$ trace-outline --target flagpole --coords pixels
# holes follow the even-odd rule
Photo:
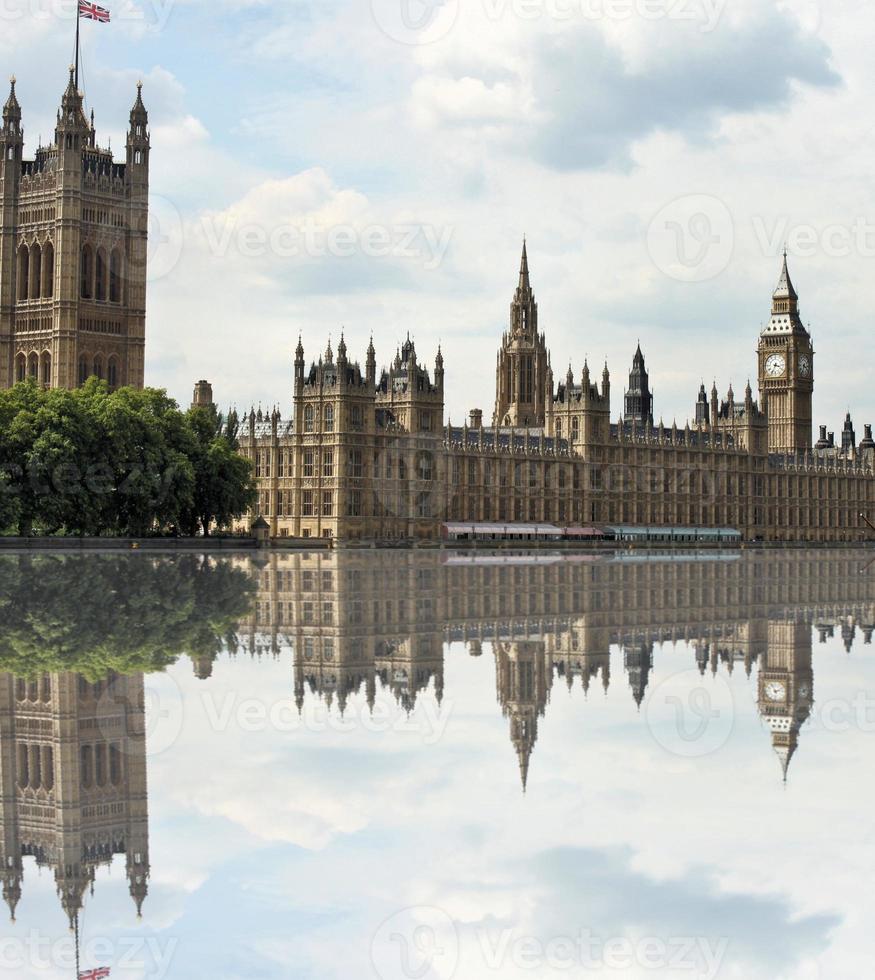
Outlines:
[[[80,23],[81,19],[77,0],[76,15],[76,28],[75,51],[75,88],[78,93],[79,87],[79,69],[80,47]]]
[[[75,948],[76,970],[76,980],[80,980],[80,954],[79,931],[79,916],[77,910],[75,918]],[[77,19],[78,17],[78,9],[77,11]]]

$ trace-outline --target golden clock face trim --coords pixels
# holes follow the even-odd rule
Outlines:
[[[772,702],[785,702],[787,693],[785,684],[778,681],[772,681],[765,684],[764,692],[767,699]]]
[[[811,359],[806,355],[801,355],[798,364],[800,377],[809,378],[811,374]]]
[[[773,354],[766,360],[765,369],[767,376],[774,378],[778,378],[783,377],[786,371],[786,361],[783,355],[779,354]]]

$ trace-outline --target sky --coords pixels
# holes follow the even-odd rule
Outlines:
[[[875,24],[863,0],[269,0],[103,0],[113,13],[110,25],[83,23],[83,85],[101,143],[121,150],[136,81],[142,78],[151,127],[151,207],[146,379],[188,404],[195,380],[209,379],[220,405],[290,407],[293,352],[300,334],[310,361],[344,333],[352,357],[363,360],[370,334],[384,365],[409,332],[429,365],[441,343],[447,368],[446,411],[457,422],[475,405],[492,414],[495,358],[516,283],[522,238],[527,235],[532,279],[556,378],[608,359],[616,417],[637,341],[648,359],[657,417],[681,423],[692,414],[699,383],[742,391],[749,377],[756,387],[756,343],[777,281],[785,243],[803,315],[816,343],[814,421],[838,430],[849,408],[858,426],[875,419],[867,340],[875,291],[875,206],[872,183],[875,126],[870,122]],[[71,58],[75,23],[71,0],[1,0],[0,69],[17,76],[28,154],[50,133]]]

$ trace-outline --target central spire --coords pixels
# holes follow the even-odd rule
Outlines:
[[[519,287],[520,291],[531,292],[527,252],[527,243],[524,236],[520,270]]]

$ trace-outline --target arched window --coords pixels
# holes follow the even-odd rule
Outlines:
[[[90,375],[88,354],[81,354],[79,358],[78,371],[79,385],[84,385]]]
[[[93,754],[91,746],[81,746],[81,752],[80,757],[81,763],[80,767],[81,783],[82,787],[87,789],[91,787],[93,780]]]
[[[104,375],[103,368],[103,357],[99,354],[94,357],[93,371],[93,375],[102,380]]]
[[[28,376],[37,381],[39,377],[39,360],[38,355],[33,351],[28,358]]]
[[[40,789],[42,784],[41,763],[41,754],[39,746],[35,745],[30,747],[30,786],[35,789]]]
[[[80,294],[82,299],[91,299],[93,295],[94,261],[93,251],[90,245],[86,244],[83,248],[81,258],[81,283]]]
[[[109,759],[110,781],[114,786],[118,786],[121,782],[121,754],[117,744],[111,744],[109,752]]]
[[[333,405],[326,405],[324,412],[324,428],[326,432],[334,432],[334,425],[335,417]]]
[[[54,787],[54,755],[52,746],[42,746],[42,773],[43,783],[46,789],[50,792]]]
[[[39,299],[41,295],[42,255],[41,247],[35,243],[30,250],[29,298],[34,299]]]
[[[106,785],[107,777],[107,769],[106,746],[103,744],[98,744],[95,749],[95,779],[97,786],[102,787]]]
[[[134,156],[134,160],[135,164],[141,164],[143,160],[142,154],[142,150],[136,150]]]
[[[42,384],[47,387],[51,385],[51,355],[48,351],[44,351],[41,356],[41,375],[40,379]]]
[[[51,242],[47,242],[43,249],[42,291],[41,295],[47,298],[51,298],[54,293],[54,248]]]
[[[117,303],[121,303],[121,252],[115,247],[111,253],[110,259],[109,282],[109,298],[110,302]]]
[[[19,743],[19,761],[18,784],[20,788],[25,789],[29,784],[29,756],[27,744]]]
[[[29,261],[29,250],[26,245],[22,245],[19,250],[18,255],[18,286],[17,297],[19,301],[26,301],[29,296],[29,280],[30,276]]]
[[[107,297],[107,277],[108,271],[107,267],[106,254],[103,249],[98,249],[96,257],[96,270],[95,299],[103,303]]]
[[[107,381],[110,388],[115,389],[118,385],[118,362],[116,357],[112,355],[109,359],[107,366]]]
[[[26,378],[27,363],[24,353],[17,354],[16,363],[16,382],[23,382]]]
[[[309,433],[313,432],[314,426],[314,410],[312,405],[306,405],[304,412],[304,428],[305,432]]]

